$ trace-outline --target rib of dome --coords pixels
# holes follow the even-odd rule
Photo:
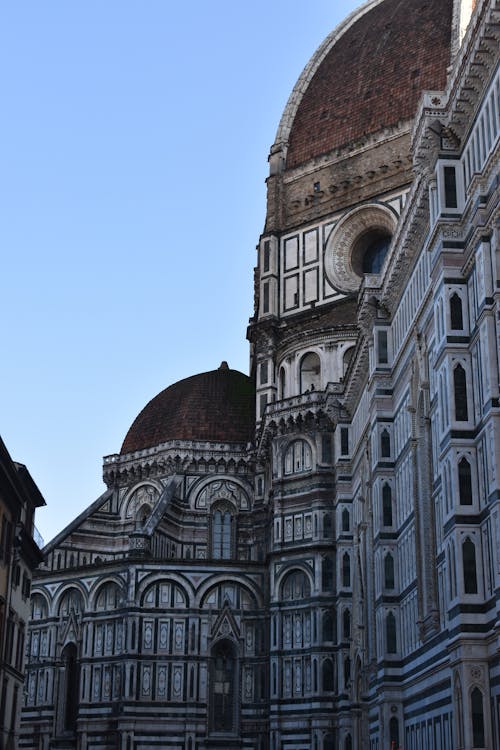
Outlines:
[[[173,439],[213,441],[235,443],[247,443],[253,439],[255,394],[252,380],[241,372],[229,369],[219,369],[189,377],[170,386],[153,398],[139,414],[128,431],[121,449],[121,455],[150,448]]]

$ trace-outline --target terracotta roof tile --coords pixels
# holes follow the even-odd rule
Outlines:
[[[219,369],[190,377],[171,385],[151,400],[135,419],[126,436],[121,449],[122,454],[130,453],[157,445],[172,439],[201,440],[227,442],[247,442],[253,440],[254,424],[255,394],[252,380],[241,372],[229,369],[224,362]]]
[[[450,60],[451,26],[453,0],[386,0],[365,14],[348,29],[333,46],[315,73],[299,105],[290,134],[287,161],[287,168],[296,166],[314,157],[410,118],[415,114],[422,91],[426,89],[444,89],[446,82],[446,73]]]

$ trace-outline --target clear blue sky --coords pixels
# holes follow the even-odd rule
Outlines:
[[[224,358],[234,368],[248,372],[247,321],[252,312],[252,279],[256,244],[264,223],[267,158],[284,105],[300,72],[321,41],[359,3],[352,0],[263,0],[178,3],[170,0],[17,0],[0,7],[0,219],[2,351],[0,373],[0,432],[13,458],[27,465],[48,503],[37,515],[37,525],[47,542],[103,491],[102,456],[118,452],[128,427],[147,401],[173,381],[217,367]]]

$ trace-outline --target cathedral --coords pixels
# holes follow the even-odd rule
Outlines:
[[[226,364],[171,385],[152,399],[133,421],[119,452],[103,458],[104,493],[49,544],[32,586],[32,617],[27,640],[25,700],[18,746],[23,750],[411,750],[493,750],[500,748],[500,195],[500,0],[368,0],[329,34],[307,64],[289,98],[270,151],[266,215],[253,277],[255,305],[247,332],[250,348],[249,376]]]

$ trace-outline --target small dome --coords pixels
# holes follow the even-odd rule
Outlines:
[[[139,414],[128,431],[121,449],[121,454],[126,454],[152,447],[173,439],[247,443],[253,439],[254,427],[255,392],[251,378],[238,371],[229,369],[227,362],[223,362],[219,369],[189,377],[170,386],[153,398]]]
[[[297,107],[291,122],[290,113],[286,111],[281,125],[290,122],[291,128],[288,137],[287,168],[292,168],[310,159],[412,118],[415,114],[423,90],[441,90],[445,87],[450,55],[453,0],[382,0],[356,12],[352,24],[333,32],[311,60],[292,95],[290,107]]]

